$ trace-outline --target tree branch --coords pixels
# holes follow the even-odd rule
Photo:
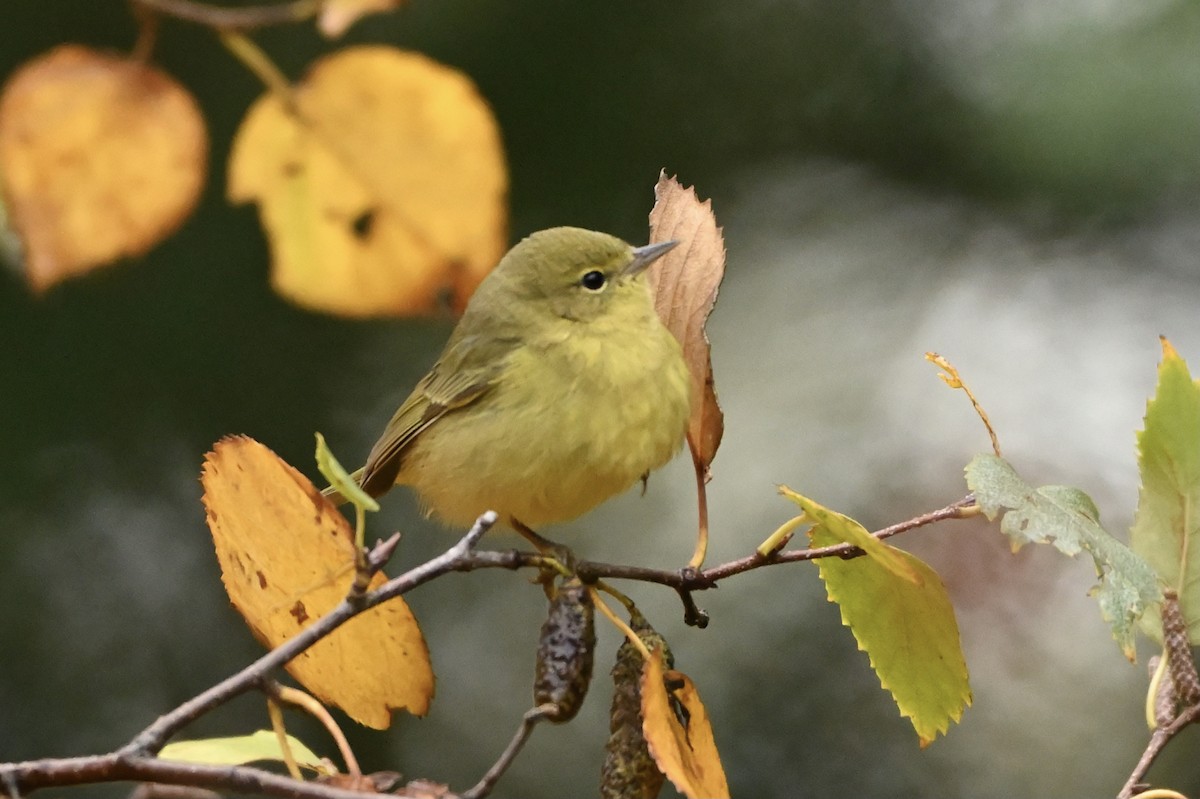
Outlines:
[[[302,21],[311,18],[320,11],[324,0],[292,0],[276,4],[234,7],[215,6],[196,0],[131,0],[134,4],[177,19],[197,23],[218,30],[249,30]]]
[[[118,752],[104,755],[30,761],[22,763],[0,764],[0,777],[5,785],[15,785],[19,796],[42,788],[124,781],[150,782],[206,788],[224,792],[266,795],[286,799],[363,799],[363,793],[333,787],[314,781],[300,782],[286,776],[251,767],[237,766],[213,766],[161,760],[154,757],[124,755]]]
[[[402,594],[443,574],[459,569],[467,561],[482,535],[495,524],[496,516],[490,512],[484,514],[457,544],[438,557],[426,562],[391,580],[363,597],[349,597],[300,633],[240,671],[161,717],[139,734],[117,754],[128,756],[156,754],[173,734],[208,711],[261,684],[268,676],[359,613],[389,598]]]
[[[274,672],[356,615],[448,573],[490,568],[544,568],[545,554],[519,551],[475,551],[481,537],[497,522],[495,513],[484,514],[464,537],[443,554],[413,568],[365,594],[353,589],[338,605],[288,641],[231,676],[165,714],[115,752],[103,755],[0,764],[0,787],[13,799],[41,788],[118,781],[141,781],[297,799],[362,799],[359,793],[315,782],[303,782],[252,767],[209,766],[160,760],[154,757],[172,735],[207,712],[252,689],[264,689]],[[671,571],[579,560],[575,572],[586,582],[610,578],[656,583],[676,589],[690,610],[689,617],[706,618],[691,600],[690,592],[715,588],[720,580],[765,566],[828,557],[854,558],[864,554],[861,549],[845,544],[785,551],[763,556],[756,554],[699,571],[687,567]],[[973,505],[973,497],[969,496],[945,507],[872,533],[881,539],[942,520],[963,517]],[[366,560],[370,570],[378,570],[394,552],[398,537],[377,544]]]
[[[1118,799],[1129,799],[1134,796],[1145,775],[1166,744],[1187,726],[1200,720],[1200,703],[1186,707],[1170,724],[1155,729],[1146,748],[1130,776],[1118,795]]]
[[[586,582],[602,579],[627,579],[660,584],[683,591],[695,591],[715,588],[720,580],[765,566],[812,560],[826,557],[855,558],[865,554],[861,549],[850,544],[844,543],[830,546],[783,551],[766,556],[755,553],[736,560],[698,571],[688,569],[676,570],[664,570],[587,561],[578,561],[576,572]],[[969,495],[942,508],[881,529],[871,534],[881,540],[910,530],[944,520],[962,518],[965,510],[974,506],[974,497]]]

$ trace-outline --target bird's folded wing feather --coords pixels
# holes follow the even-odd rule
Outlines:
[[[398,476],[407,449],[418,436],[446,414],[469,405],[487,393],[502,372],[510,347],[488,347],[485,354],[473,337],[464,337],[450,345],[428,374],[419,382],[411,394],[393,416],[383,434],[370,453],[361,474],[360,484],[369,495],[377,496],[390,489]]]

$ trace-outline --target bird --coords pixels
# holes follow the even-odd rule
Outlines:
[[[368,495],[378,497],[399,483],[414,490],[425,514],[453,527],[467,527],[489,509],[509,526],[538,544],[537,528],[574,519],[629,488],[669,461],[683,447],[691,404],[691,381],[679,342],[658,317],[646,274],[651,266],[678,243],[670,241],[635,247],[615,236],[575,227],[556,227],[532,233],[510,249],[476,289],[438,359],[390,419],[355,478]],[[326,495],[341,499],[331,487]]]

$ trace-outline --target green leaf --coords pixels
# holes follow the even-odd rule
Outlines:
[[[903,716],[911,720],[923,748],[961,718],[963,710],[971,703],[971,693],[953,608],[939,575],[923,561],[875,538],[859,524],[781,486],[780,492],[802,507],[811,526],[809,536],[813,546],[827,546],[846,542],[862,548],[868,556],[845,560],[833,556],[816,560],[830,600],[839,606],[843,623],[851,629],[861,650],[865,651],[883,687],[891,693]]]
[[[266,760],[284,761],[276,733],[269,730],[259,730],[249,735],[241,736],[180,741],[164,746],[157,756],[161,759],[213,765],[243,765],[247,763]],[[288,734],[287,738],[293,756],[299,766],[318,772],[327,773],[328,769],[317,755],[295,737]]]
[[[1163,582],[1177,592],[1191,641],[1200,641],[1200,387],[1191,377],[1186,363],[1164,339],[1156,395],[1147,404],[1144,429],[1137,436],[1138,455],[1141,485],[1137,510],[1130,535],[1132,548],[1152,565]],[[1156,617],[1149,615],[1143,620],[1143,630],[1161,642],[1161,625]]]
[[[360,508],[374,512],[381,510],[378,502],[364,491],[351,474],[346,471],[333,455],[321,433],[316,432],[316,462],[319,471],[345,500]]]
[[[1071,557],[1085,550],[1093,557],[1100,583],[1091,592],[1097,597],[1103,618],[1112,626],[1114,637],[1127,658],[1134,659],[1134,625],[1147,609],[1161,599],[1161,587],[1150,565],[1100,526],[1098,510],[1090,498],[1078,489],[1062,486],[1046,486],[1035,489],[1023,481],[1006,461],[992,454],[980,454],[966,468],[967,481],[985,515],[992,520],[1003,514],[1000,527],[1013,541],[1014,551],[1026,543],[1049,543]]]

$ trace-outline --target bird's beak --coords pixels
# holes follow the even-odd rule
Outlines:
[[[634,258],[622,271],[625,276],[633,276],[642,272],[654,262],[673,248],[679,243],[676,239],[634,248],[632,252]]]

